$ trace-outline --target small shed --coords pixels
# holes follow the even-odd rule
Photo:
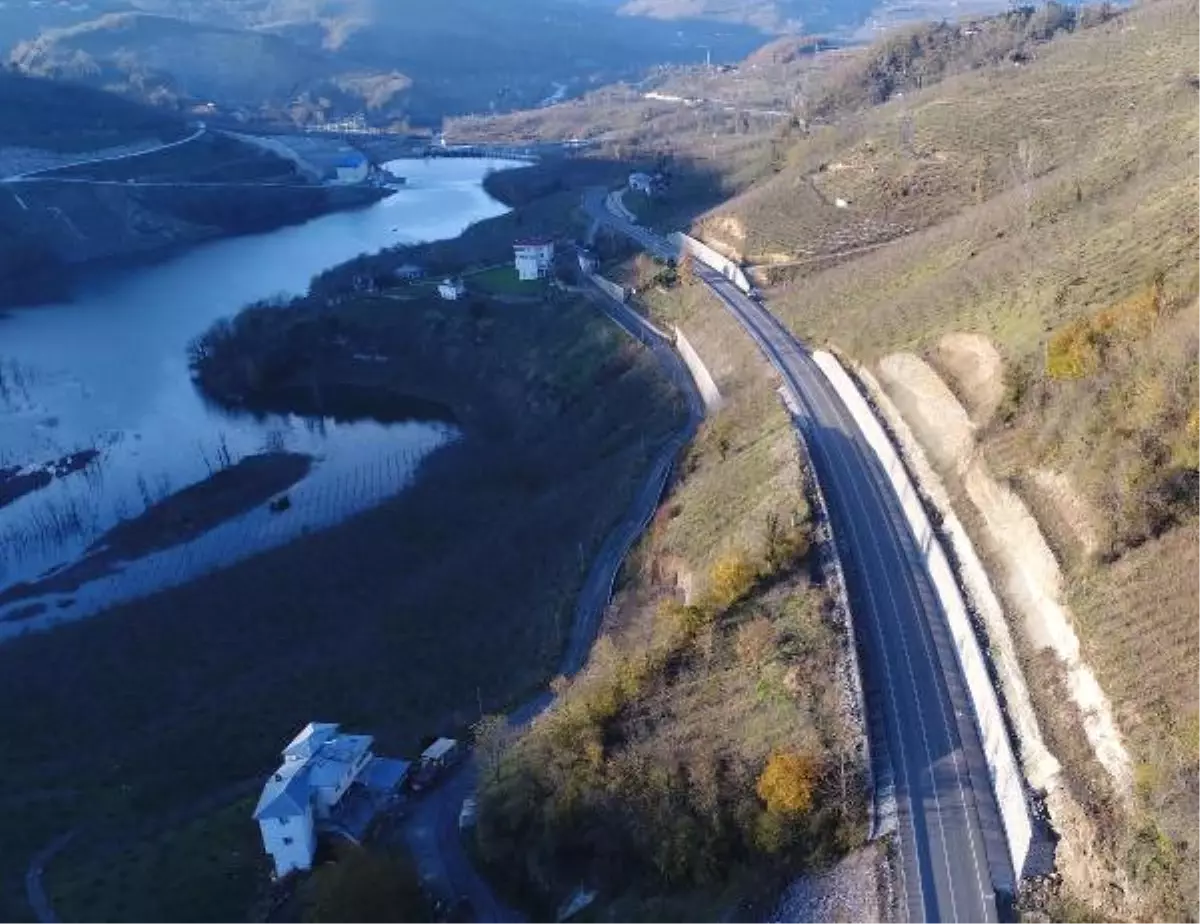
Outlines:
[[[413,281],[421,278],[424,274],[423,268],[418,265],[410,263],[405,263],[397,267],[393,272],[395,278],[402,281]]]
[[[400,791],[408,778],[411,766],[409,762],[397,759],[374,757],[366,766],[360,777],[360,781],[376,800],[387,800]]]
[[[462,280],[457,278],[452,279],[448,278],[442,281],[438,286],[438,292],[440,297],[445,300],[457,300],[465,296],[466,290]]]

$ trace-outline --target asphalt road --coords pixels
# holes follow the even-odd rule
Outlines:
[[[207,130],[203,123],[199,123],[197,129],[189,136],[176,141],[162,144],[156,147],[134,152],[100,157],[89,158],[56,166],[0,178],[0,183],[9,183],[28,182],[38,179],[38,175],[84,165],[135,158],[164,151],[187,144],[201,137]]]
[[[623,560],[656,511],[677,456],[694,435],[703,417],[703,402],[680,356],[638,314],[595,289],[589,291],[599,309],[654,353],[664,371],[687,399],[688,421],[659,452],[626,513],[611,530],[589,570],[576,602],[570,636],[558,671],[569,677],[581,671],[597,634]],[[465,898],[475,921],[521,922],[520,914],[503,903],[473,867],[458,829],[458,816],[463,800],[476,790],[477,765],[471,758],[413,804],[412,812],[405,820],[401,832],[425,888],[450,906]],[[552,695],[545,691],[509,714],[509,723],[517,728],[529,724],[552,703]]]
[[[793,395],[796,421],[807,443],[827,501],[845,573],[862,661],[871,725],[886,735],[897,808],[898,889],[902,912],[912,921],[997,921],[996,885],[1011,892],[1013,874],[971,707],[946,620],[935,595],[923,558],[888,480],[847,409],[806,350],[772,315],[719,274],[700,266],[696,272],[759,345]],[[672,253],[666,241],[605,211],[602,196],[590,192],[584,204],[591,215],[663,257]]]

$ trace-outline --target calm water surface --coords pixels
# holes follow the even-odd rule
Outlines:
[[[406,189],[362,211],[325,216],[300,226],[206,245],[160,265],[115,275],[66,304],[14,310],[0,320],[0,467],[43,463],[91,446],[101,451],[96,463],[0,509],[0,589],[73,562],[117,520],[139,514],[148,503],[207,477],[223,457],[231,461],[272,448],[309,453],[318,459],[310,475],[289,491],[292,509],[274,516],[263,507],[228,522],[189,543],[125,564],[120,572],[60,598],[46,599],[43,614],[14,619],[18,605],[0,606],[0,639],[62,619],[79,618],[113,603],[176,584],[366,508],[407,485],[420,459],[455,436],[454,427],[436,423],[338,423],[330,419],[228,414],[204,402],[192,384],[186,362],[186,344],[218,318],[231,315],[247,302],[274,294],[303,292],[314,275],[357,255],[398,243],[454,237],[470,224],[506,210],[481,189],[484,174],[509,163],[482,160],[397,161],[390,167],[410,180]]]

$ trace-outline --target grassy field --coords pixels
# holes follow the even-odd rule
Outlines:
[[[61,919],[70,921],[195,920],[201,917],[214,920],[244,920],[253,904],[265,897],[269,871],[256,826],[248,821],[257,800],[256,794],[188,819],[171,819],[160,829],[112,840],[79,838],[51,863],[45,883]]]
[[[653,525],[635,550],[587,670],[571,684],[558,708],[508,749],[483,797],[479,852],[514,895],[541,915],[550,915],[578,880],[600,888],[599,902],[585,913],[588,920],[711,920],[766,912],[785,881],[805,869],[823,866],[862,841],[865,814],[852,725],[843,717],[837,678],[839,627],[831,622],[824,588],[813,579],[806,486],[792,432],[768,369],[753,361],[754,346],[699,285],[650,294],[647,306],[658,323],[679,323],[711,367],[727,403],[702,426]],[[777,754],[796,755],[812,775],[813,801],[794,813],[765,801],[757,781]]]
[[[139,830],[231,784],[269,772],[284,742],[309,719],[330,719],[376,736],[380,753],[413,755],[423,735],[460,732],[480,708],[500,710],[546,682],[566,637],[582,567],[627,503],[642,472],[683,412],[655,363],[590,306],[571,300],[514,307],[480,300],[408,302],[368,298],[341,304],[334,316],[319,310],[276,311],[258,330],[264,339],[235,341],[260,360],[274,347],[313,346],[304,374],[406,396],[422,383],[455,409],[465,436],[428,459],[414,488],[347,522],[189,584],[46,634],[26,636],[0,647],[0,734],[12,755],[0,804],[3,917],[23,917],[22,878],[30,855],[70,826]],[[100,908],[127,902],[131,918],[150,919],[180,910],[164,894],[201,895],[215,873],[212,864],[171,863],[153,893],[114,894],[145,875],[147,849],[104,859],[81,848],[52,863],[49,882],[67,902],[80,903],[86,889]],[[223,918],[228,898],[218,891],[184,917]],[[353,352],[367,349],[403,360],[388,364],[352,362]],[[248,814],[232,808],[244,837],[254,832]],[[331,319],[345,349],[328,349]],[[257,867],[257,853],[242,853],[243,871]]]
[[[513,265],[503,265],[471,274],[463,280],[471,289],[491,294],[529,296],[536,296],[544,291],[547,284],[545,280],[520,280]]]

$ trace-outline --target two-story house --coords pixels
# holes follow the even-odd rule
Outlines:
[[[394,796],[408,774],[408,762],[374,756],[371,736],[343,734],[336,723],[310,723],[283,749],[281,766],[267,779],[253,816],[259,824],[265,850],[273,857],[276,877],[311,868],[320,832],[335,831],[352,837],[360,835],[375,812]]]

